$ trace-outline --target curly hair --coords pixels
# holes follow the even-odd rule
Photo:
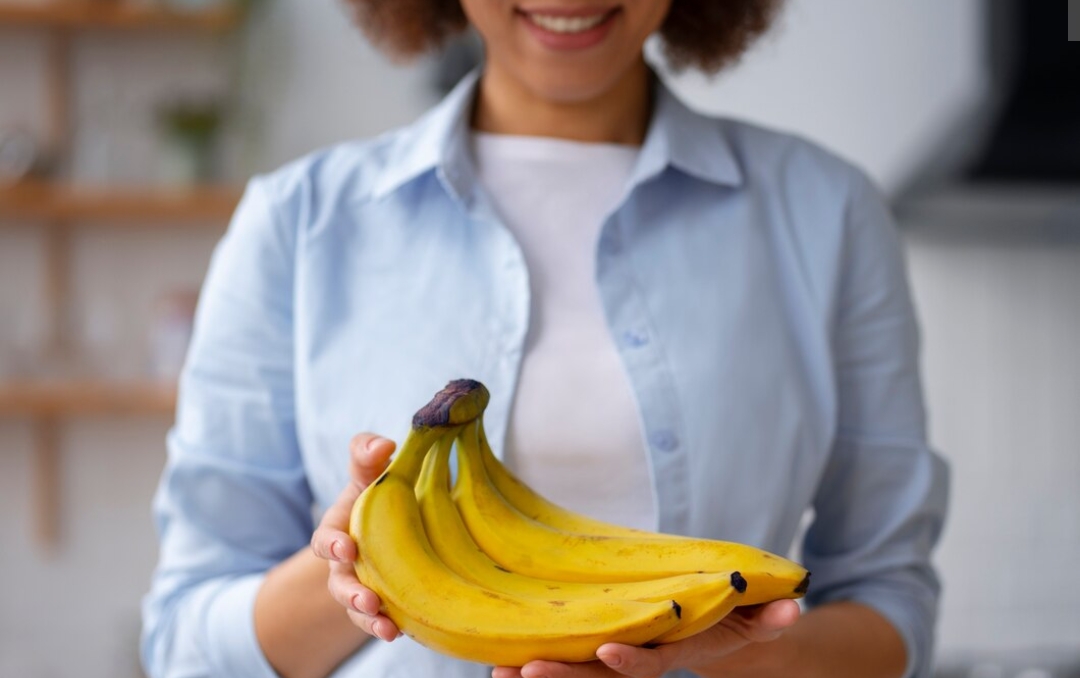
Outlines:
[[[672,0],[671,8],[659,31],[669,65],[676,70],[695,67],[707,73],[714,73],[735,62],[772,23],[784,0]],[[354,20],[375,46],[393,58],[405,60],[438,50],[450,39],[467,28],[468,21],[458,0],[344,0],[352,13]]]

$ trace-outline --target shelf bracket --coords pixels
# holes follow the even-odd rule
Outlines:
[[[60,428],[58,421],[52,417],[46,416],[34,420],[34,507],[34,533],[40,548],[47,553],[54,552],[60,540],[61,490]]]

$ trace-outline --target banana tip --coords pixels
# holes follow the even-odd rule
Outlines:
[[[747,586],[747,582],[740,572],[736,571],[731,574],[730,580],[732,586],[739,594],[745,593]]]
[[[794,593],[802,595],[807,593],[810,585],[810,579],[811,573],[808,571],[806,575],[803,579],[794,590]]]

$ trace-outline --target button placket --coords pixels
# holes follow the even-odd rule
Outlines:
[[[656,485],[659,526],[662,531],[677,532],[685,530],[689,518],[689,463],[685,445],[681,439],[682,422],[674,380],[658,335],[650,323],[650,314],[632,270],[632,258],[614,255],[626,252],[628,244],[619,222],[621,211],[610,216],[602,231],[597,258],[597,281],[614,340],[638,400],[651,471]]]
[[[658,428],[649,435],[649,439],[652,446],[662,452],[669,453],[676,451],[679,447],[679,439],[673,431],[667,428]]]

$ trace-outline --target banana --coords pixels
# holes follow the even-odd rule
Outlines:
[[[738,572],[687,574],[640,582],[616,583],[578,583],[536,579],[507,571],[483,553],[469,535],[449,493],[450,474],[448,461],[454,441],[451,436],[440,439],[426,457],[416,489],[424,530],[437,556],[460,577],[482,587],[508,595],[537,598],[557,597],[566,600],[592,599],[658,601],[676,600],[682,610],[678,626],[651,642],[660,643],[683,639],[712,626],[729,613],[739,602],[747,584]]]
[[[460,578],[436,554],[425,533],[414,488],[426,454],[442,436],[456,436],[464,425],[480,415],[487,401],[487,390],[477,382],[461,380],[452,382],[414,417],[412,429],[383,475],[365,489],[353,506],[349,529],[360,554],[354,565],[358,579],[380,596],[383,611],[406,634],[422,644],[452,657],[495,665],[521,666],[534,658],[577,663],[595,658],[595,650],[606,641],[644,645],[677,627],[681,607],[672,600],[649,602],[614,600],[565,600],[559,597],[531,598],[491,590]]]
[[[660,533],[655,533],[605,522],[568,510],[548,500],[539,494],[518,478],[495,457],[489,445],[481,422],[479,431],[481,455],[484,469],[497,491],[505,498],[508,503],[530,518],[558,530],[575,533],[605,536],[617,536],[638,537],[645,536],[678,540],[685,537]]]
[[[749,605],[802,596],[809,585],[809,573],[798,564],[758,548],[737,543],[703,539],[673,538],[651,535],[615,536],[568,532],[537,521],[511,505],[498,491],[485,471],[480,433],[483,420],[479,417],[461,430],[458,439],[460,472],[452,493],[455,504],[472,538],[490,558],[511,571],[541,579],[604,583],[637,581],[693,572],[739,571],[747,583],[747,590],[739,604]]]

